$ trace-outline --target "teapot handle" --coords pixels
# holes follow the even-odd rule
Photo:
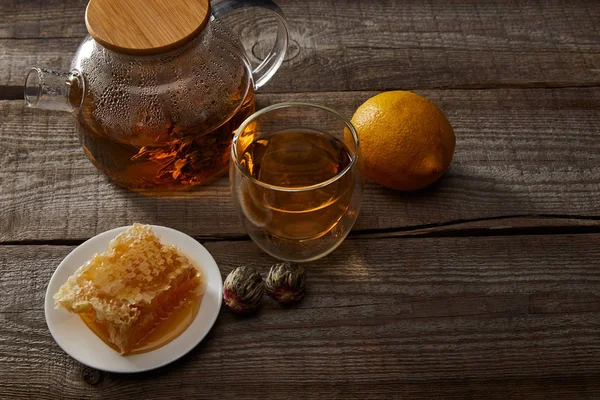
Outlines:
[[[251,7],[258,7],[266,9],[272,12],[276,18],[277,22],[277,34],[273,49],[270,52],[265,58],[252,72],[254,83],[254,88],[258,89],[264,85],[276,72],[283,62],[288,47],[289,37],[288,27],[282,10],[271,0],[219,0],[211,2],[212,12],[215,17],[219,18],[236,9]]]

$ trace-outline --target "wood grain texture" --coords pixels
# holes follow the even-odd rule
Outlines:
[[[599,29],[600,3],[583,0],[569,1],[558,0],[534,1],[516,0],[488,1],[364,1],[278,0],[289,21],[293,54],[272,81],[263,88],[263,92],[281,92],[379,90],[417,88],[453,88],[564,86],[595,86],[599,85],[600,54]],[[8,86],[23,85],[24,71],[33,65],[66,70],[79,41],[87,34],[84,22],[85,0],[49,1],[29,1],[5,0],[0,5],[0,14],[7,17],[0,19],[0,52],[4,65],[0,72],[0,85]],[[254,17],[242,14],[232,17],[230,21],[244,42],[255,64],[270,48],[274,25],[264,13],[253,13]]]
[[[295,398],[597,399],[600,392],[600,103],[600,2],[577,0],[422,1],[276,0],[288,17],[292,42],[287,62],[258,95],[258,107],[286,100],[311,101],[331,106],[349,118],[360,102],[382,90],[413,89],[437,103],[446,113],[457,134],[457,150],[450,171],[438,184],[418,193],[398,193],[367,183],[361,216],[351,236],[331,256],[308,265],[308,298],[286,310],[266,299],[257,315],[239,318],[224,310],[207,339],[182,360],[153,372],[135,375],[106,374],[83,366],[66,355],[51,338],[44,319],[43,298],[51,273],[76,244],[104,230],[138,221],[170,226],[202,239],[225,275],[243,262],[264,271],[274,261],[246,239],[234,213],[226,178],[189,194],[154,198],[121,190],[96,171],[83,154],[68,116],[23,109],[21,101],[0,101],[0,242],[19,245],[0,245],[0,399],[207,398]],[[31,65],[65,70],[85,32],[84,15],[87,0],[2,0],[0,10],[0,100],[20,100],[25,73]],[[244,13],[229,17],[255,65],[270,49],[274,25],[260,13],[252,24]]]
[[[46,327],[43,310],[44,290],[53,271],[72,246],[0,246],[0,263],[3,267],[0,289],[0,398],[128,398],[141,397],[164,398],[241,398],[376,398],[440,396],[444,398],[583,398],[600,390],[600,345],[597,340],[600,323],[600,234],[587,235],[409,239],[393,238],[348,240],[328,258],[308,264],[308,295],[300,304],[285,310],[266,298],[257,316],[236,317],[224,309],[207,339],[180,362],[148,374],[124,375],[102,373],[97,375],[72,360],[55,344]],[[223,276],[240,263],[256,266],[263,274],[273,261],[249,241],[204,243],[222,269]]]
[[[456,156],[448,173],[433,187],[415,193],[393,192],[368,181],[356,230],[406,229],[492,218],[480,228],[520,226],[519,217],[544,216],[568,219],[598,226],[600,220],[600,88],[587,89],[471,90],[432,90],[418,92],[437,103],[447,114],[457,136]],[[92,166],[81,150],[69,116],[24,109],[21,102],[0,102],[0,117],[4,122],[0,127],[0,213],[3,223],[0,227],[0,241],[37,240],[81,240],[115,227],[126,225],[136,221],[169,226],[197,237],[230,237],[244,234],[233,209],[227,178],[188,194],[160,198],[131,193],[116,187]],[[306,100],[332,106],[349,118],[359,104],[375,92],[347,93],[305,93],[284,95],[266,94],[258,96],[258,107],[286,100]],[[500,222],[494,218],[516,217]]]

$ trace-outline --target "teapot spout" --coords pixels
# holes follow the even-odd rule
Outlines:
[[[76,70],[65,73],[34,67],[28,73],[25,82],[24,97],[27,107],[70,112],[76,112],[82,105],[85,92],[85,81],[82,74]]]

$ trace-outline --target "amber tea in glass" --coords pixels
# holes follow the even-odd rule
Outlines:
[[[360,167],[357,136],[352,125],[332,110],[318,106],[300,103],[284,103],[261,110],[244,122],[235,136],[232,151],[231,177],[233,197],[247,231],[253,240],[266,252],[278,258],[291,261],[307,261],[322,257],[336,248],[348,234],[357,217],[362,193],[362,171]]]

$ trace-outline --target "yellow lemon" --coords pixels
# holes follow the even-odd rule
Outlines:
[[[364,102],[356,111],[351,121],[357,130],[361,146],[366,176],[378,183],[389,188],[401,190],[418,190],[434,182],[442,176],[451,163],[455,147],[455,136],[452,128],[444,114],[437,106],[425,98],[414,93],[406,91],[391,91],[378,94]]]

